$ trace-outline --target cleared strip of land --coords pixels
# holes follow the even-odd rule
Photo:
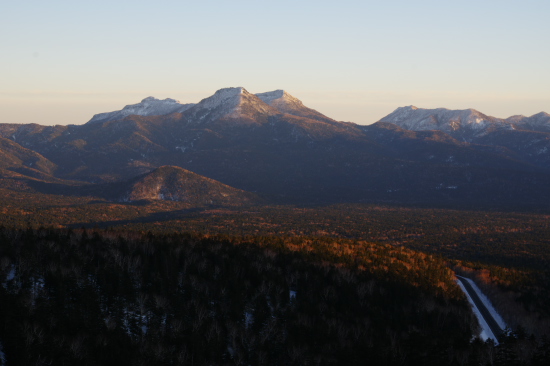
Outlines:
[[[470,298],[471,298],[479,313],[483,318],[489,327],[494,337],[489,337],[492,338],[497,342],[503,333],[503,329],[499,325],[478,295],[472,286],[466,278],[457,275],[458,280],[460,281]]]

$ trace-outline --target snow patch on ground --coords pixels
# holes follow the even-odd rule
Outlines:
[[[250,312],[246,312],[245,310],[244,316],[245,328],[247,329],[252,325],[254,321],[254,317],[252,313]]]
[[[296,291],[292,290],[290,290],[289,293],[289,299],[291,300],[296,299],[296,293],[297,295]]]
[[[7,283],[15,278],[16,274],[16,272],[15,265],[12,264],[9,272],[8,273],[4,282],[2,282],[2,286],[6,289],[7,289]]]
[[[10,271],[7,276],[6,279],[6,281],[10,281],[14,279],[15,277],[16,272],[15,267],[16,266],[12,265]]]

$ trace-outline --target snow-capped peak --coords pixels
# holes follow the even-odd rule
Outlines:
[[[246,94],[250,94],[242,87],[232,87],[228,88],[224,88],[217,91],[211,96],[200,101],[197,105],[203,108],[212,109],[224,104],[230,103],[231,104],[238,104],[242,95],[246,93]]]
[[[277,110],[271,107],[256,96],[250,93],[242,87],[233,87],[218,90],[211,96],[200,101],[194,108],[190,109],[187,115],[188,121],[194,121],[202,123],[217,120],[222,118],[255,120],[259,115],[272,115],[277,114]]]
[[[145,98],[139,103],[125,106],[122,110],[111,112],[97,114],[87,123],[96,123],[122,119],[130,115],[150,116],[171,114],[172,113],[181,113],[195,105],[193,104],[181,104],[177,100],[169,98],[162,100],[150,96],[150,97]]]

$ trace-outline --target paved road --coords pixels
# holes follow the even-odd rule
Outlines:
[[[493,333],[498,340],[503,333],[503,331],[493,317],[476,292],[468,281],[463,277],[457,275],[457,277],[461,282],[471,298]]]

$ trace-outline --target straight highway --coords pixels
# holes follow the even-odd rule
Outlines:
[[[473,301],[479,312],[485,321],[496,338],[496,342],[500,338],[503,333],[503,329],[499,325],[478,295],[469,282],[466,278],[457,275],[458,280],[462,283],[464,287]]]

